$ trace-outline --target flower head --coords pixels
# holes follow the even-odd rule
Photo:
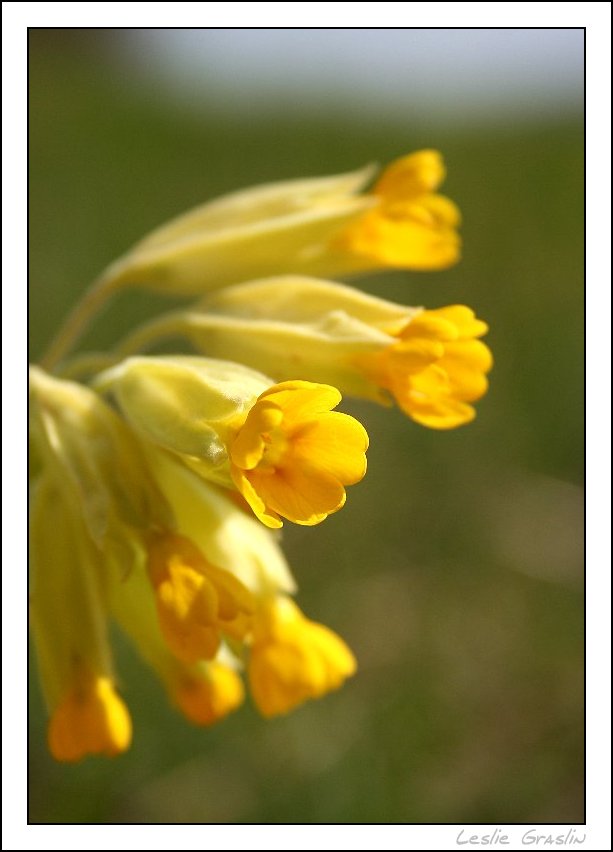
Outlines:
[[[371,191],[364,191],[375,170],[371,166],[349,173],[320,178],[299,179],[258,186],[211,201],[165,224],[146,237],[109,268],[102,279],[110,290],[133,285],[175,294],[196,295],[245,280],[273,274],[296,273],[327,276],[340,276],[393,267],[420,270],[445,268],[459,259],[459,213],[454,203],[435,191],[445,177],[442,156],[434,150],[423,150],[399,159],[387,167]]]
[[[332,411],[342,398],[334,387],[299,381],[280,383],[261,394],[237,433],[230,447],[231,472],[234,483],[259,518],[269,527],[281,526],[281,516],[305,526],[317,524],[344,505],[346,497],[344,486],[360,481],[365,474],[368,437],[360,423],[350,416]]]
[[[116,692],[111,680],[84,669],[79,671],[71,688],[64,696],[51,717],[48,732],[49,749],[54,758],[63,762],[75,762],[89,754],[98,754],[112,757],[126,750],[131,740],[131,720],[125,705]]]
[[[489,329],[467,306],[455,305],[433,310],[401,305],[365,294],[349,286],[322,280],[292,276],[243,284],[225,290],[205,300],[202,312],[191,311],[174,317],[173,322],[197,347],[221,357],[237,349],[245,363],[266,371],[281,381],[294,372],[311,381],[329,382],[347,394],[387,403],[391,396],[408,416],[420,424],[437,429],[453,428],[473,420],[475,413],[472,403],[485,394],[488,386],[486,375],[493,365],[490,349],[479,339]]]
[[[474,312],[465,306],[456,305],[434,310],[425,310],[416,315],[399,334],[397,341],[376,355],[360,359],[365,367],[382,386],[391,392],[401,409],[416,422],[434,429],[450,429],[469,422],[475,417],[475,411],[471,403],[483,396],[488,388],[486,373],[492,368],[492,357],[489,348],[477,338],[487,332],[487,325],[475,317]]]
[[[149,545],[147,569],[155,592],[158,615],[162,632],[173,653],[180,659],[188,663],[213,658],[219,649],[223,632],[243,639],[249,625],[248,617],[254,607],[250,593],[232,574],[208,563],[194,544],[183,536],[168,533],[154,536]]]
[[[445,171],[441,155],[437,151],[423,150],[395,161],[384,172],[371,191],[378,203],[347,226],[339,236],[336,245],[345,251],[372,263],[373,267],[407,268],[417,270],[428,270],[446,268],[459,260],[460,243],[457,228],[460,222],[459,210],[451,200],[435,192],[444,179]]]
[[[114,392],[126,417],[147,439],[171,451],[198,474],[240,492],[260,520],[270,527],[282,526],[281,516],[300,524],[314,525],[345,505],[345,485],[357,483],[365,475],[368,437],[360,423],[350,416],[332,411],[342,398],[334,387],[301,381],[287,382],[277,385],[263,375],[234,364],[205,358],[177,357],[130,358],[101,377],[100,381]]]
[[[51,752],[57,760],[73,762],[93,754],[115,755],[128,749],[131,739],[131,722],[127,708],[115,689],[110,648],[106,628],[106,619],[99,555],[82,520],[49,476],[45,476],[36,490],[32,515],[31,546],[32,568],[31,621],[44,694],[50,711],[48,739]]]
[[[289,598],[277,597],[264,602],[255,623],[248,670],[251,693],[258,708],[264,716],[273,716],[285,713],[309,699],[318,698],[337,688],[356,671],[356,660],[343,640],[327,627],[307,619]]]
[[[242,680],[233,667],[218,661],[201,665],[198,677],[190,676],[184,677],[176,688],[174,697],[177,705],[188,719],[195,724],[206,726],[213,724],[240,706],[244,698],[244,688]]]

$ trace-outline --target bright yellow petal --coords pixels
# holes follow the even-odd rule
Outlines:
[[[346,495],[343,486],[335,477],[318,470],[296,465],[278,470],[271,474],[254,471],[250,473],[249,478],[254,488],[264,501],[268,509],[295,523],[303,525],[316,525],[345,504]]]
[[[56,760],[67,762],[75,762],[90,754],[103,754],[107,756],[114,756],[126,750],[130,746],[132,731],[130,716],[124,703],[115,691],[110,679],[103,677],[84,676],[53,712],[48,729],[48,742],[51,753]]]
[[[233,466],[231,470],[232,479],[237,489],[249,505],[258,519],[266,526],[273,529],[282,527],[283,523],[277,512],[271,510],[257,489],[247,476],[240,470]],[[252,471],[249,475],[253,478],[256,474]]]
[[[488,325],[481,320],[477,319],[473,310],[463,305],[453,305],[438,309],[424,312],[430,316],[446,320],[454,325],[457,331],[455,336],[459,339],[471,339],[482,336],[488,332]]]
[[[419,151],[398,159],[390,164],[385,170],[377,182],[373,190],[375,194],[383,196],[387,199],[402,198],[409,198],[427,192],[432,192],[442,183],[445,177],[445,169],[442,157],[438,151],[426,149]]]
[[[412,319],[402,331],[399,337],[403,341],[423,339],[428,342],[437,341],[449,341],[457,339],[459,335],[457,326],[450,317],[449,319],[437,311],[423,311]]]
[[[471,422],[476,416],[475,409],[469,405],[449,398],[443,401],[437,400],[425,402],[419,405],[413,405],[405,411],[414,421],[430,428],[442,430],[451,429]]]
[[[283,421],[283,413],[276,403],[269,399],[263,399],[256,403],[249,413],[237,436],[232,444],[230,454],[233,463],[242,469],[249,470],[256,467],[261,460],[265,450],[266,445],[262,435],[276,427]]]
[[[377,263],[394,268],[412,268],[418,270],[430,270],[446,268],[459,260],[460,248],[460,237],[453,229],[417,220],[415,215],[409,219],[393,219],[386,216],[382,210],[376,209],[367,213],[344,234],[345,248],[370,258]]]
[[[185,678],[175,691],[173,698],[185,716],[196,725],[208,726],[215,723],[240,706],[244,698],[244,689],[241,679],[233,669],[216,662],[203,665],[193,677]]]
[[[309,699],[321,697],[330,691],[338,688],[346,678],[354,674],[356,667],[355,658],[343,640],[327,627],[307,619],[293,602],[285,598],[279,597],[264,604],[254,630],[254,640],[249,661],[249,681],[254,701],[263,715],[269,717],[285,713]]]
[[[440,367],[445,370],[449,378],[450,392],[457,398],[464,401],[475,401],[485,394],[488,387],[488,382],[485,374],[492,368],[492,357],[489,348],[479,340],[467,340],[448,345],[444,356],[439,363]]]
[[[445,196],[438,194],[428,194],[420,198],[420,203],[430,214],[435,222],[441,225],[453,228],[459,227],[461,223],[461,214],[457,205],[450,199]]]
[[[366,460],[365,453],[368,447],[368,434],[360,422],[347,415],[336,412],[327,412],[305,425],[294,437],[291,451],[293,456],[335,477],[345,485],[354,484],[362,479],[366,471]]]
[[[284,419],[287,424],[303,421],[321,413],[335,408],[342,399],[342,395],[336,388],[329,385],[314,383],[306,381],[287,381],[275,385],[261,395],[260,400],[267,400],[274,403],[284,412]]]

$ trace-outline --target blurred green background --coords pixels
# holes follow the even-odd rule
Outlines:
[[[45,747],[45,715],[32,654],[30,701],[30,821],[35,823],[138,822],[322,823],[571,822],[583,821],[583,118],[578,107],[539,119],[457,123],[401,114],[385,119],[333,106],[243,112],[203,96],[198,113],[159,94],[112,52],[115,31],[30,30],[30,345],[35,361],[64,315],[99,271],[150,229],[205,199],[258,182],[344,171],[374,160],[382,163],[423,146],[443,151],[449,171],[444,190],[463,210],[464,259],[454,270],[426,274],[393,273],[359,282],[368,291],[405,303],[436,307],[464,301],[492,326],[488,339],[496,360],[490,389],[472,425],[446,434],[424,430],[396,411],[348,401],[345,410],[361,418],[370,432],[369,472],[365,482],[351,490],[346,508],[316,529],[285,527],[283,544],[300,586],[299,603],[308,615],[335,628],[356,651],[360,673],[339,692],[274,721],[263,721],[249,704],[212,730],[193,728],[169,706],[160,686],[120,635],[115,637],[120,681],[134,720],[134,743],[128,754],[114,760],[91,759],[73,767],[55,764]],[[82,345],[95,348],[110,344],[142,318],[170,304],[145,293],[122,296],[94,326]]]

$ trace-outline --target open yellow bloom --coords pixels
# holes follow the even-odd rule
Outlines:
[[[263,393],[252,408],[230,447],[231,473],[234,483],[260,520],[270,527],[282,526],[281,516],[303,525],[315,525],[344,505],[346,497],[344,486],[361,481],[366,471],[367,433],[358,421],[348,415],[331,411],[341,401],[341,395],[334,387],[299,381],[278,384]]]
[[[149,441],[170,451],[201,476],[227,487],[238,489],[259,519],[269,527],[281,527],[283,517],[304,525],[316,525],[345,504],[345,485],[357,483],[365,474],[368,437],[360,423],[348,415],[330,411],[341,401],[341,393],[331,386],[298,381],[275,385],[266,376],[232,363],[188,356],[131,357],[100,376],[100,384],[114,393],[128,421]]]
[[[263,715],[269,717],[285,713],[311,698],[318,698],[341,686],[345,679],[354,674],[357,666],[354,656],[343,640],[327,627],[307,619],[289,598],[277,597],[264,602],[256,617],[248,670],[251,693],[258,708]]]

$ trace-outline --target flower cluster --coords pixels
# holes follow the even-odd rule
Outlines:
[[[208,203],[153,232],[104,272],[68,319],[40,364],[30,370],[31,433],[36,460],[31,519],[31,620],[42,685],[49,710],[48,744],[55,759],[74,762],[90,754],[118,755],[131,745],[131,717],[119,692],[108,635],[109,623],[115,620],[158,675],[172,703],[194,724],[211,725],[238,707],[244,698],[243,673],[255,705],[264,716],[276,716],[339,687],[357,668],[352,651],[331,629],[308,619],[291,599],[297,587],[279,545],[277,530],[285,520],[305,526],[317,525],[345,505],[346,487],[358,483],[366,473],[367,432],[355,418],[336,410],[344,394],[396,405],[414,421],[437,430],[468,423],[475,415],[473,403],[485,393],[492,355],[480,338],[488,329],[468,307],[457,305],[432,310],[382,300],[328,279],[388,268],[435,271],[458,261],[458,211],[451,201],[436,192],[445,174],[438,152],[421,151],[394,162],[367,192],[373,170],[257,187]],[[140,326],[108,353],[67,357],[85,323],[111,294],[129,285],[197,298],[191,305]],[[182,339],[192,349],[173,355],[144,354],[165,338]]]

